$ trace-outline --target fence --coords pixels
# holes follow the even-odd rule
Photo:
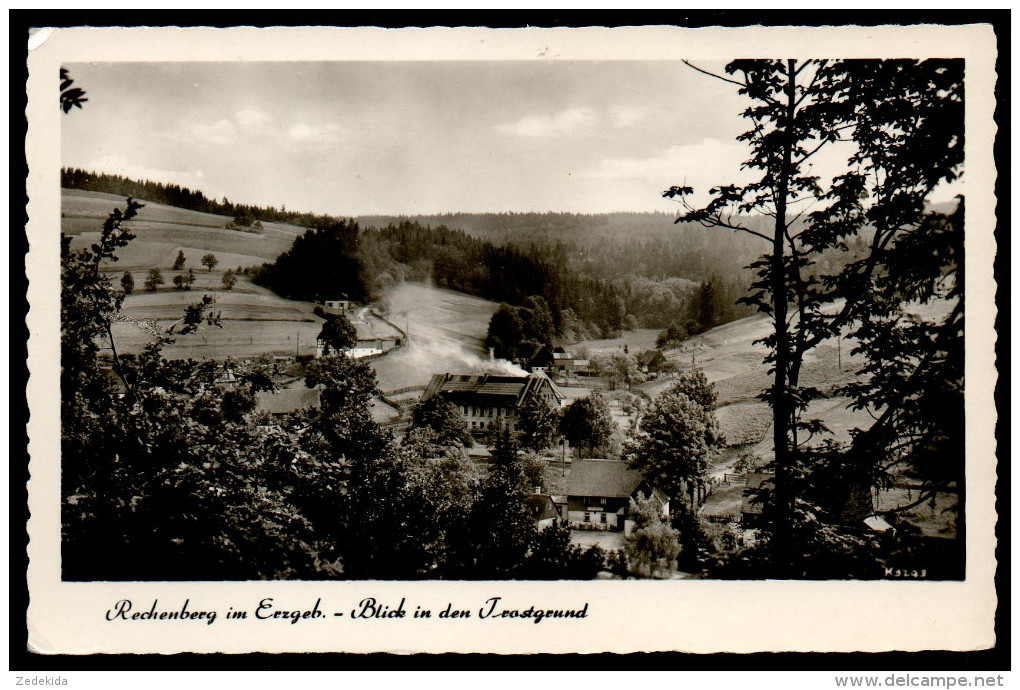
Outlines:
[[[746,482],[746,475],[739,473],[724,473],[723,480],[727,485],[738,484],[742,484]]]

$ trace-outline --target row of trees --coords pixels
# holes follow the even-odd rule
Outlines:
[[[234,203],[225,197],[219,201],[205,196],[203,192],[171,183],[145,180],[136,180],[119,175],[84,170],[77,168],[61,168],[61,186],[65,188],[108,193],[123,197],[130,196],[194,211],[233,217],[233,224],[241,228],[251,228],[258,220],[285,223],[308,227],[327,224],[336,220],[328,215],[289,211],[284,207],[278,209],[272,206],[262,206]]]
[[[146,291],[155,292],[160,286],[165,284],[165,280],[160,269],[155,267],[149,270],[143,284]],[[172,281],[175,287],[180,290],[191,290],[196,280],[196,275],[192,269],[188,269],[187,273],[179,273],[173,277]],[[125,295],[132,294],[135,288],[135,283],[133,275],[130,271],[125,271],[122,275],[120,281],[121,288]],[[237,282],[237,278],[233,270],[227,270],[221,277],[221,284],[225,290],[231,291]]]

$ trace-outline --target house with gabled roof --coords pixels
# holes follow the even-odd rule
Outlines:
[[[589,360],[583,357],[578,356],[568,352],[554,352],[551,367],[553,373],[560,376],[569,377],[586,374],[590,365]]]
[[[544,373],[548,373],[554,360],[551,347],[547,344],[532,342],[521,344],[517,360],[522,368],[530,372],[539,371]]]
[[[351,310],[351,302],[348,296],[344,292],[338,295],[331,299],[318,301],[315,303],[322,305],[328,313],[341,314],[345,314]]]
[[[548,527],[556,525],[559,519],[559,515],[552,497],[549,495],[538,493],[528,494],[526,499],[531,515],[535,522],[538,530],[542,530]]]
[[[642,373],[651,374],[658,374],[668,362],[661,350],[653,349],[640,353],[637,357],[637,363]]]
[[[397,337],[388,333],[383,334],[377,333],[367,321],[360,320],[352,322],[356,331],[356,343],[354,347],[348,349],[344,352],[348,357],[357,358],[380,355],[393,349],[398,343]],[[327,321],[323,326],[316,339],[316,348],[315,357],[321,357],[330,354],[332,349],[328,340],[329,325]]]
[[[567,519],[572,528],[622,531],[629,535],[634,523],[629,517],[630,500],[651,497],[660,504],[664,518],[669,516],[669,498],[662,491],[655,487],[639,472],[629,467],[626,462],[606,459],[588,459],[574,461],[567,482]]]
[[[495,422],[501,419],[512,430],[516,430],[519,409],[529,398],[536,397],[553,409],[559,409],[565,397],[549,377],[539,370],[526,376],[483,374],[434,374],[419,400],[424,401],[435,395],[441,395],[459,409],[464,417],[466,431],[480,435]]]

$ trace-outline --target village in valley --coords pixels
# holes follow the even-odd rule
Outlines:
[[[885,433],[890,405],[925,406],[924,390],[910,404],[890,394],[874,348],[895,335],[914,350],[898,367],[930,361],[924,343],[938,344],[937,360],[954,361],[940,339],[898,331],[876,337],[859,314],[843,319],[847,297],[809,304],[816,292],[798,292],[788,325],[798,340],[790,370],[791,426],[776,431],[776,325],[751,264],[763,247],[686,222],[680,231],[669,214],[483,214],[343,218],[221,201],[166,183],[67,167],[63,172],[61,231],[66,236],[65,309],[65,578],[116,579],[83,560],[86,553],[102,554],[115,534],[190,579],[207,566],[217,578],[665,579],[782,577],[881,578],[894,571],[936,579],[962,576],[961,487],[951,454],[959,438],[918,424],[872,443],[891,447],[889,465],[845,462],[868,437]],[[934,270],[933,295],[903,287],[902,314],[918,328],[962,324],[952,260]],[[807,279],[850,271],[868,243],[844,238],[818,253]],[[954,206],[940,206],[932,241],[954,222]],[[776,437],[789,438],[798,463],[777,458]],[[937,471],[918,470],[911,442]],[[748,227],[761,236],[772,219],[756,218]],[[689,194],[674,186],[665,196]]]

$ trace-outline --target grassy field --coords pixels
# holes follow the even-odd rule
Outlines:
[[[170,268],[179,250],[183,251],[190,267],[204,270],[198,261],[202,255],[211,252],[217,256],[219,270],[258,264],[273,259],[288,248],[302,228],[267,222],[260,234],[225,229],[225,225],[231,221],[229,217],[192,211],[143,201],[146,205],[128,225],[137,236],[128,246],[118,252],[119,261],[109,267],[111,271],[146,270],[151,267]],[[125,199],[114,195],[65,189],[62,193],[62,231],[72,237],[72,248],[78,248],[97,241],[104,220],[115,207],[123,208]]]
[[[590,355],[607,352],[622,351],[625,345],[630,354],[636,355],[643,351],[654,348],[659,331],[655,329],[636,329],[631,331],[624,331],[620,337],[609,339],[586,340],[564,345],[565,349],[571,352],[585,351]]]
[[[265,223],[261,234],[224,229],[230,217],[201,213],[147,202],[128,226],[137,237],[117,253],[119,261],[105,265],[116,285],[124,271],[132,271],[136,291],[125,299],[121,322],[114,325],[114,337],[119,352],[136,352],[153,339],[153,328],[165,329],[181,317],[185,306],[207,294],[213,296],[222,318],[222,328],[204,325],[198,332],[181,338],[163,350],[170,358],[221,359],[277,354],[281,355],[312,354],[322,321],[313,315],[314,303],[284,299],[240,276],[232,291],[225,290],[221,282],[225,271],[270,261],[290,247],[294,237],[305,229],[276,223]],[[104,219],[114,207],[124,207],[124,199],[113,195],[72,190],[62,190],[62,231],[72,236],[72,247],[81,247],[96,241]],[[143,290],[144,281],[150,268],[159,268],[166,283],[153,292]],[[189,292],[173,288],[174,275],[187,273],[189,267],[194,270],[196,281]],[[207,252],[215,255],[219,262],[211,272],[199,262]],[[185,255],[185,270],[175,272],[171,267],[179,251]],[[374,319],[373,330],[393,334],[393,329]]]

